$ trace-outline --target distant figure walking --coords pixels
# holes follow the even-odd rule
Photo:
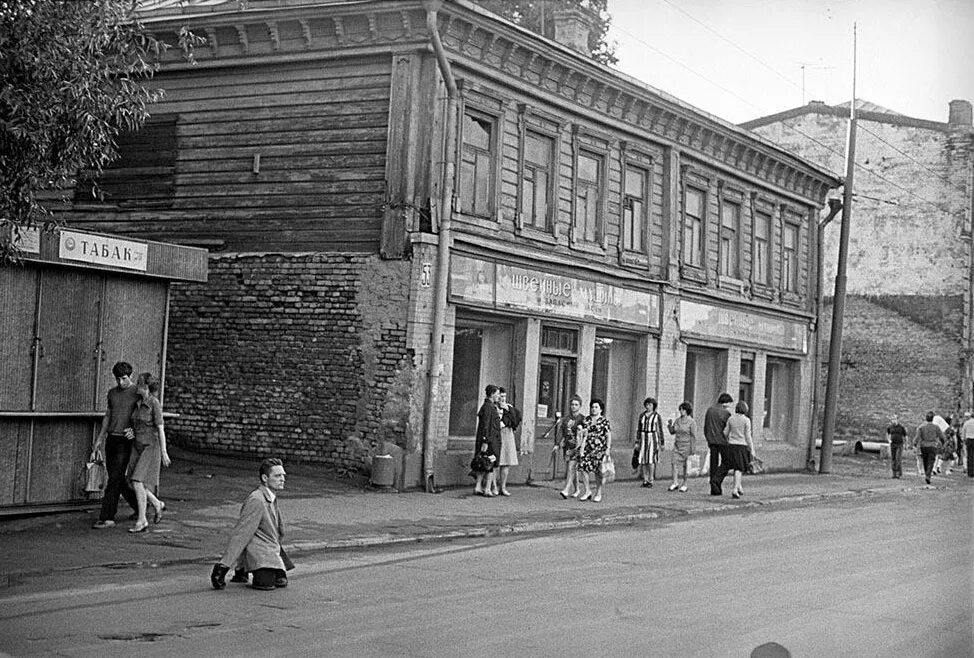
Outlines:
[[[500,452],[498,461],[499,469],[499,493],[504,496],[510,496],[507,485],[510,467],[518,465],[517,449],[515,433],[522,421],[521,413],[508,398],[506,391],[502,386],[499,390],[498,407],[501,411]]]
[[[722,482],[729,469],[725,466],[727,441],[724,435],[724,429],[731,414],[730,410],[733,404],[733,397],[725,392],[719,395],[715,404],[708,408],[704,421],[704,433],[710,454],[709,460],[710,482],[710,495],[722,495]]]
[[[239,566],[241,571],[252,573],[253,579],[251,587],[258,590],[269,590],[286,587],[288,583],[286,571],[294,568],[281,543],[284,536],[284,524],[277,502],[277,496],[285,487],[286,473],[281,459],[269,458],[262,461],[259,468],[260,485],[248,497],[242,505],[239,519],[234,528],[224,554],[214,566],[210,577],[212,586],[218,590],[226,588],[225,578],[231,566]]]
[[[638,471],[641,478],[643,487],[652,487],[655,479],[655,471],[664,443],[662,419],[657,410],[658,404],[656,398],[648,397],[643,401],[644,409],[637,421]]]
[[[965,462],[968,477],[974,477],[974,418],[971,411],[967,411],[964,415],[964,421],[961,427],[960,433],[963,440],[965,453]]]
[[[926,414],[926,422],[919,426],[914,437],[914,447],[919,448],[923,464],[925,481],[927,485],[931,485],[931,477],[936,457],[943,447],[945,438],[943,430],[933,422],[935,414],[931,411]]]
[[[899,423],[897,415],[893,414],[890,418],[890,424],[886,429],[886,435],[890,443],[892,478],[897,479],[902,478],[902,457],[907,431],[905,427]]]
[[[489,497],[493,497],[496,487],[496,475],[495,468],[500,451],[500,435],[501,425],[500,416],[497,406],[499,399],[499,388],[492,384],[488,384],[485,389],[485,399],[479,411],[475,441],[475,454],[483,453],[490,462],[487,472],[477,472],[474,493]]]
[[[692,415],[693,409],[691,402],[685,401],[678,406],[679,417],[668,422],[668,430],[674,437],[673,451],[671,459],[672,477],[672,483],[668,490],[673,491],[679,489],[680,492],[686,492],[688,479],[689,459],[696,451],[697,425]],[[678,475],[682,468],[682,482],[678,484]]]

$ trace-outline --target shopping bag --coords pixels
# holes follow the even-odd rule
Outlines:
[[[693,477],[701,475],[701,459],[699,454],[693,454],[688,457],[687,466],[687,477]]]
[[[601,478],[603,483],[609,483],[615,480],[616,474],[614,463],[610,457],[607,454],[601,465]]]
[[[709,447],[705,454],[700,463],[700,468],[699,475],[704,476],[709,474],[710,462],[710,450]]]
[[[107,470],[104,464],[104,458],[100,451],[95,453],[94,459],[87,462],[83,473],[84,481],[84,485],[83,489],[86,494],[97,493],[103,491],[107,483],[108,477]]]

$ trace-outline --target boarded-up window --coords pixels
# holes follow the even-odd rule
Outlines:
[[[173,201],[175,163],[177,151],[176,134],[177,118],[173,114],[150,118],[139,131],[121,133],[117,139],[117,149],[119,157],[108,166],[97,179],[97,188],[89,174],[82,171],[76,185],[74,199],[75,204],[101,204],[123,207],[169,207]]]

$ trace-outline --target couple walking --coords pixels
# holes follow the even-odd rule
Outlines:
[[[114,528],[120,494],[135,511],[134,518],[136,523],[128,532],[135,533],[145,532],[148,528],[147,505],[151,504],[154,509],[153,522],[161,522],[166,504],[155,495],[159,487],[160,466],[169,466],[171,462],[167,450],[161,403],[158,398],[159,382],[151,373],[142,373],[133,381],[133,367],[121,360],[113,366],[112,371],[117,385],[107,393],[108,407],[90,457],[90,461],[97,461],[103,454],[108,477],[98,521],[92,526],[96,529]]]
[[[516,440],[514,432],[520,426],[522,418],[521,412],[508,399],[506,389],[490,384],[485,388],[485,399],[478,413],[477,429],[475,443],[475,463],[481,464],[473,469],[477,481],[474,490],[475,494],[490,497],[498,495],[510,496],[507,486],[510,468],[518,464]]]
[[[605,415],[605,403],[599,399],[593,399],[590,404],[590,415],[586,417],[581,413],[582,399],[576,394],[570,401],[570,414],[562,420],[557,440],[563,451],[568,466],[565,488],[558,493],[565,499],[570,497],[585,501],[601,502],[605,483],[604,469],[607,462],[611,462],[612,433],[609,422]],[[590,489],[593,473],[596,487],[594,492]],[[582,494],[579,478],[585,486]]]
[[[754,449],[751,420],[748,416],[749,410],[747,403],[740,400],[735,407],[732,395],[725,392],[719,395],[715,404],[707,410],[704,422],[704,433],[709,448],[710,484],[710,494],[716,496],[722,495],[722,483],[728,473],[733,472],[734,486],[732,497],[738,499],[743,495],[742,476],[748,469],[750,461],[757,458]]]

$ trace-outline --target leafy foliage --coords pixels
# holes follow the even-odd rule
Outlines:
[[[119,132],[138,129],[148,116],[147,106],[161,94],[144,85],[156,69],[155,61],[167,46],[146,33],[136,14],[137,0],[0,0],[0,229],[18,229],[48,222],[52,215],[37,202],[37,192],[65,187],[79,170],[89,170],[97,174],[116,156],[114,141]],[[9,241],[0,245],[0,256],[10,257]]]
[[[553,15],[556,10],[574,7],[580,7],[592,16],[592,29],[589,36],[589,48],[592,58],[604,64],[614,64],[619,60],[615,55],[615,43],[609,43],[606,39],[611,22],[611,17],[607,10],[608,0],[473,0],[474,3],[515,23],[549,38],[554,38],[554,24]]]

